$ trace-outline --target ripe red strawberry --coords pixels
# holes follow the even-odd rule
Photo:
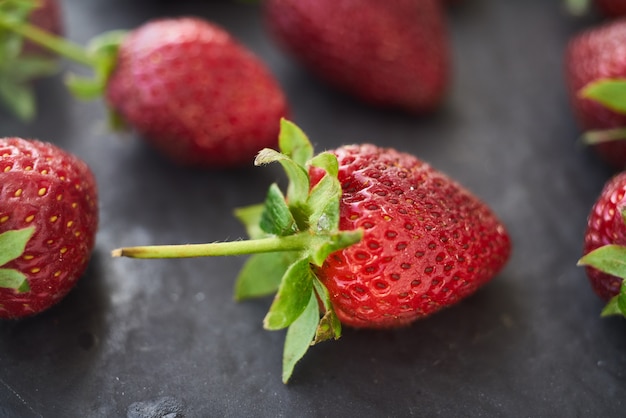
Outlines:
[[[133,128],[167,157],[181,164],[209,167],[224,167],[240,165],[251,160],[261,148],[275,145],[280,118],[288,113],[287,101],[279,85],[263,62],[219,26],[199,18],[181,17],[150,21],[129,32],[114,31],[104,34],[92,41],[89,55],[80,47],[59,38],[54,51],[94,68],[96,78],[92,80],[73,77],[68,85],[79,98],[92,98],[104,95],[117,121]],[[28,36],[27,25],[14,25],[0,17],[0,25]]]
[[[502,269],[510,255],[510,239],[503,225],[486,205],[453,180],[413,156],[372,145],[347,146],[315,156],[307,137],[294,125],[283,121],[279,143],[282,153],[267,148],[257,155],[256,165],[280,161],[291,181],[285,197],[275,184],[270,187],[265,203],[240,210],[237,215],[246,225],[252,240],[209,244],[125,248],[114,251],[114,255],[144,258],[190,257],[255,253],[241,271],[236,288],[236,298],[241,299],[278,292],[263,324],[269,330],[289,328],[285,345],[283,380],[288,380],[294,366],[311,343],[339,337],[341,324],[365,328],[386,328],[403,326],[453,304],[474,292]]]
[[[583,256],[579,264],[586,266],[586,272],[593,290],[599,296],[606,301],[610,301],[617,297],[624,282],[624,273],[617,270],[610,264],[613,259],[622,261],[613,264],[621,265],[626,257],[626,253],[619,255],[620,248],[626,248],[626,226],[625,222],[626,208],[626,172],[622,172],[608,180],[589,213],[584,239]],[[605,313],[615,313],[609,306]],[[626,316],[626,308],[621,311]]]
[[[123,41],[120,47],[117,65],[109,80],[106,96],[111,107],[158,149],[168,156],[182,163],[199,165],[228,166],[248,163],[261,148],[275,146],[278,133],[278,122],[287,112],[286,100],[277,82],[261,62],[232,38],[227,32],[215,25],[195,18],[154,20],[131,32]]]
[[[410,112],[429,111],[439,106],[445,95],[449,82],[449,69],[450,55],[447,30],[441,0],[396,0],[382,2],[378,0],[265,0],[263,4],[267,27],[277,41],[309,70],[331,85],[364,101],[377,105],[403,109]]]
[[[472,293],[496,274],[508,259],[510,248],[509,238],[504,228],[488,207],[450,178],[414,157],[391,149],[382,149],[372,145],[355,145],[340,148],[332,152],[337,156],[340,168],[338,177],[343,189],[340,208],[339,230],[364,230],[363,240],[359,243],[332,254],[317,271],[319,277],[329,290],[334,309],[342,323],[355,327],[380,328],[393,327],[414,321],[455,303]]]
[[[587,30],[572,38],[567,47],[565,57],[565,73],[567,85],[572,106],[579,125],[585,131],[607,130],[626,127],[626,115],[610,109],[597,101],[582,96],[581,91],[592,83],[607,79],[626,78],[626,50],[622,47],[626,42],[626,20],[620,19]],[[594,147],[601,157],[614,167],[623,168],[626,164],[626,141],[602,141]]]
[[[98,218],[97,193],[95,179],[87,164],[75,156],[51,144],[12,137],[0,139],[0,250],[0,318],[18,318],[41,312],[57,302],[73,287],[86,268],[94,244]]]

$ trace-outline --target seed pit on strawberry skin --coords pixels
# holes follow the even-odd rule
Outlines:
[[[30,215],[28,216],[23,220],[28,223],[29,223],[33,221],[35,216],[34,215]]]
[[[391,239],[395,239],[397,237],[397,233],[395,231],[391,231],[391,230],[385,233],[386,238]]]
[[[376,241],[369,241],[367,244],[368,248],[371,250],[375,250],[380,248],[380,244]]]

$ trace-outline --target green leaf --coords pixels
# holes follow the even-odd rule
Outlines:
[[[117,63],[119,50],[119,46],[127,35],[127,31],[119,30],[104,33],[90,40],[87,46],[86,51],[91,61],[94,74],[93,78],[82,77],[74,74],[68,74],[65,81],[68,88],[75,97],[84,100],[91,100],[101,97],[104,93],[111,74],[114,70]]]
[[[11,75],[14,80],[18,82],[29,82],[36,79],[56,74],[59,70],[58,62],[56,59],[37,57],[39,56],[25,56],[13,63]]]
[[[302,166],[313,156],[313,148],[306,134],[295,124],[283,118],[281,121],[279,137],[279,147],[282,153],[288,156],[298,164]]]
[[[33,120],[36,114],[36,103],[34,91],[31,85],[27,84],[21,84],[2,78],[0,81],[0,97],[6,108],[23,121],[29,121]]]
[[[22,293],[30,291],[30,287],[26,278],[24,274],[14,269],[4,269],[0,268],[0,288],[4,288],[15,289],[17,292]]]
[[[578,261],[578,265],[591,266],[603,272],[622,278],[626,278],[626,247],[618,245],[605,245],[590,252],[584,256]]]
[[[614,315],[618,315],[626,317],[626,281],[622,281],[619,293],[611,299],[602,311],[601,316],[604,317]]]
[[[298,253],[294,252],[279,252],[275,253],[264,253],[252,255],[244,265],[237,278],[235,289],[235,300],[241,300],[266,296],[276,292],[278,289],[282,278],[289,267],[298,257]]]
[[[92,100],[101,97],[105,89],[105,85],[101,79],[85,77],[70,73],[65,76],[65,84],[73,96],[82,100]]]
[[[312,291],[307,305],[302,313],[289,327],[286,335],[283,354],[283,367],[282,378],[284,384],[288,382],[298,361],[305,355],[311,345],[317,329],[319,320],[319,309],[315,295]]]
[[[338,167],[337,159],[333,154],[327,153],[322,153],[313,160],[311,164],[324,169],[327,172],[313,188],[310,192],[307,200],[307,204],[311,211],[308,224],[318,232],[327,232],[337,230],[339,226],[340,210],[340,200],[342,193],[341,185],[337,179]]]
[[[4,265],[10,261],[20,257],[24,252],[26,246],[35,231],[35,227],[22,228],[24,229],[6,231],[0,234],[0,266]]]
[[[334,310],[330,300],[330,296],[328,291],[324,284],[316,277],[313,283],[318,298],[323,304],[325,312],[318,325],[313,343],[314,344],[331,339],[340,339],[342,329],[341,324]]]
[[[288,268],[283,277],[277,293],[273,302],[264,320],[264,327],[269,330],[276,330],[288,327],[305,309],[313,291],[313,283],[314,276],[312,272],[307,258],[303,258],[295,262]]]
[[[601,80],[594,81],[585,86],[580,92],[581,97],[597,101],[609,109],[619,113],[626,114],[626,79],[599,79]]]
[[[314,157],[308,161],[308,164],[316,167],[321,168],[327,172],[330,177],[337,178],[339,169],[338,161],[335,155],[329,152],[322,152]]]
[[[312,263],[318,266],[321,266],[328,256],[334,252],[352,245],[360,241],[363,235],[363,231],[359,230],[355,230],[351,231],[340,231],[325,235],[320,235],[316,246],[313,241],[311,247],[310,259]]]
[[[287,193],[287,198],[290,204],[299,204],[305,202],[309,191],[309,179],[307,170],[302,166],[287,156],[272,149],[266,148],[259,152],[255,160],[255,165],[262,165],[277,162],[281,164],[287,175],[289,182]]]
[[[299,231],[298,230],[296,223],[282,193],[276,184],[272,184],[269,188],[261,218],[259,225],[262,230],[270,234],[281,236],[290,235]]]
[[[246,228],[248,236],[252,239],[260,239],[268,235],[259,226],[265,208],[265,204],[257,204],[255,205],[251,205],[246,207],[238,208],[234,211],[235,216]]]

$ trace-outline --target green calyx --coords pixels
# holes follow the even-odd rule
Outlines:
[[[622,281],[619,293],[610,300],[601,313],[602,316],[619,315],[626,316],[626,246],[616,245],[611,244],[600,247],[590,252],[581,258],[578,262],[578,266],[589,266],[608,274],[621,278]]]
[[[116,65],[119,46],[126,35],[126,31],[111,31],[100,35],[91,40],[85,48],[62,37],[57,36],[28,23],[28,15],[38,4],[37,0],[0,0],[0,97],[8,96],[7,103],[20,117],[26,120],[33,119],[35,111],[32,89],[26,82],[40,76],[54,74],[57,70],[57,60],[34,57],[25,57],[21,55],[23,41],[28,40],[57,55],[91,68],[94,74],[91,78],[70,74],[66,78],[66,83],[69,89],[77,98],[87,100],[101,97],[105,90],[109,77]],[[15,85],[12,89],[4,85]],[[19,95],[15,90],[19,85]]]
[[[245,226],[250,239],[231,242],[185,245],[133,247],[114,250],[112,255],[139,258],[170,258],[252,254],[240,272],[235,285],[235,300],[242,300],[276,294],[263,323],[267,330],[287,329],[283,358],[283,382],[287,383],[296,365],[312,344],[341,337],[341,325],[332,307],[327,289],[315,274],[315,266],[319,267],[330,254],[361,241],[363,231],[339,231],[339,207],[342,190],[338,178],[338,162],[333,154],[325,152],[314,156],[312,147],[306,135],[293,123],[282,119],[279,140],[279,151],[268,149],[261,150],[255,160],[256,165],[281,163],[289,181],[285,196],[276,184],[270,186],[264,203],[235,210],[235,215]],[[313,166],[322,169],[324,174],[315,185],[311,185],[308,171]]]
[[[0,288],[6,288],[13,289],[20,293],[29,291],[30,288],[25,275],[21,272],[14,269],[3,268],[2,266],[19,257],[24,253],[26,245],[34,233],[35,227],[29,227],[18,230],[10,230],[0,234]]]
[[[58,71],[56,60],[39,55],[23,53],[24,37],[10,30],[0,23],[0,101],[4,106],[8,110],[23,121],[29,121],[33,119],[36,113],[35,98],[32,81],[39,78],[53,75]],[[25,23],[33,10],[37,5],[35,1],[17,0],[0,0],[0,22],[6,22],[10,25],[17,26]]]

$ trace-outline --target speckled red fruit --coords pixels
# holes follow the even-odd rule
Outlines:
[[[626,0],[594,0],[597,7],[603,14],[607,16],[614,17],[626,15]]]
[[[585,31],[572,38],[567,47],[565,57],[565,74],[570,98],[575,115],[580,125],[583,130],[607,129],[626,126],[626,116],[609,110],[597,102],[579,97],[579,91],[589,83],[604,78],[622,78],[626,77],[626,19],[620,19]],[[613,166],[620,169],[626,166],[626,141],[613,141],[594,146],[600,156]]]
[[[98,221],[98,208],[96,183],[93,175],[86,163],[74,156],[51,144],[17,138],[2,138],[0,142],[0,233],[35,226],[35,231],[22,256],[5,264],[3,268],[16,269],[26,275],[31,291],[19,294],[13,289],[0,288],[0,318],[17,318],[41,312],[59,301],[73,286],[86,269],[94,244]]]
[[[120,46],[118,63],[108,84],[106,96],[111,107],[117,112],[149,142],[168,157],[182,164],[215,167],[223,167],[250,164],[257,152],[263,147],[276,147],[280,118],[288,114],[286,98],[277,82],[263,62],[236,41],[225,31],[216,25],[197,18],[171,18],[151,21],[130,32]]]
[[[382,328],[401,326],[451,305],[473,293],[502,269],[509,257],[511,249],[510,239],[503,225],[486,205],[453,180],[415,157],[389,149],[383,149],[370,145],[341,147],[335,151],[340,165],[339,176],[343,191],[340,207],[340,230],[364,229],[364,235],[361,242],[331,255],[317,273],[330,292],[332,303],[341,322],[352,327]],[[320,176],[313,173],[312,182]]]
[[[441,0],[397,0],[391,1],[369,0],[265,0],[263,4],[267,27],[277,41],[309,70],[334,87],[366,102],[386,107],[400,108],[410,112],[424,112],[439,107],[448,88],[450,57],[447,28]]]
[[[611,179],[606,183],[600,195],[594,204],[588,217],[587,227],[584,238],[583,255],[602,246],[610,244],[626,245],[626,226],[622,217],[622,213],[626,208],[626,172],[622,172]],[[586,267],[586,271],[593,289],[600,297],[607,301],[619,292],[622,279],[600,271],[591,267]]]

